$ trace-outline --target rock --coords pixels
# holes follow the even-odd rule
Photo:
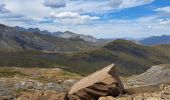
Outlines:
[[[117,100],[115,98],[111,96],[106,96],[108,97],[101,97],[97,100]]]
[[[65,90],[61,85],[52,83],[47,83],[47,86],[44,88],[47,90],[53,90],[59,92],[65,92]]]
[[[146,100],[160,100],[160,99],[153,97],[150,97],[146,98]]]
[[[142,95],[138,95],[134,97],[133,100],[144,100],[144,96]]]
[[[124,88],[124,87],[120,79],[117,74],[115,65],[113,64],[111,64],[111,65],[88,76],[84,78],[78,82],[74,85],[73,86],[70,90],[67,97],[68,97],[68,100],[76,100],[80,99],[87,100],[97,100],[99,97],[111,95],[109,96],[117,96],[121,94],[123,94]]]
[[[71,79],[67,80],[66,79],[63,83],[63,87],[68,90],[77,82],[77,80]]]
[[[49,90],[51,91],[47,90],[49,91],[30,91],[22,92],[21,95],[15,100],[64,100],[65,94],[65,93],[60,92],[60,93],[53,91]]]
[[[63,80],[57,80],[59,81],[56,83],[61,84],[63,83]]]
[[[124,96],[122,97],[116,98],[116,100],[133,100],[133,96]]]

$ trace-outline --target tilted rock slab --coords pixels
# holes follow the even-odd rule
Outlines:
[[[70,90],[68,94],[66,99],[71,100],[98,100],[99,97],[106,96],[117,96],[123,93],[124,87],[120,79],[117,74],[115,65],[113,64],[110,65],[110,66],[103,68],[103,69],[96,72],[84,78],[78,82],[74,85],[73,86]]]

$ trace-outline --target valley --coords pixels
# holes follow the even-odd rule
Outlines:
[[[0,100],[170,100],[170,0],[0,0]]]

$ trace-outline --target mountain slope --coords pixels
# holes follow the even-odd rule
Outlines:
[[[170,44],[170,35],[163,35],[161,36],[155,36],[144,39],[138,42],[142,43],[140,44],[149,45],[153,45],[166,44]]]
[[[131,81],[131,83],[135,82],[135,84],[144,85],[144,84],[147,85],[151,85],[163,83],[170,82],[170,73],[169,75],[170,71],[170,65],[166,64],[162,64],[160,65],[155,65],[150,68],[145,72],[139,75],[132,77],[129,79],[129,84]]]
[[[15,51],[32,50],[39,50],[53,52],[63,52],[78,51],[91,49],[95,48],[95,47],[84,41],[77,39],[67,39],[55,37],[50,35],[42,34],[41,34],[37,32],[25,32],[19,31],[14,27],[9,27],[4,25],[0,25],[0,51]]]
[[[95,71],[103,67],[112,63],[115,63],[119,68],[119,73],[126,76],[145,72],[150,66],[160,64],[169,63],[170,61],[170,52],[169,54],[170,47],[169,45],[165,46],[167,45],[161,46],[163,45],[153,46],[151,47],[139,45],[129,41],[123,40],[116,40],[103,47],[98,49],[80,52],[59,53],[46,53],[38,51],[26,51],[11,53],[0,53],[0,66],[6,66],[27,67],[58,67],[71,72],[77,73],[82,75],[86,75]]]
[[[70,62],[66,64],[68,64],[78,70],[77,71],[85,72],[90,72],[90,73],[102,67],[108,65],[106,64],[114,63],[118,65],[120,70],[120,73],[123,75],[137,74],[145,71],[151,66],[157,64],[165,63],[169,63],[170,59],[170,53],[166,53],[162,51],[164,50],[165,51],[168,49],[165,49],[159,46],[153,47],[148,47],[139,45],[129,41],[121,40],[117,40],[113,42],[112,42],[100,49],[97,49],[92,51],[75,53],[69,55],[71,56],[68,61]],[[162,50],[160,49],[156,49],[158,48],[162,48]]]

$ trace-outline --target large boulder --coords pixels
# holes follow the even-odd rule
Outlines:
[[[123,93],[124,87],[117,73],[116,68],[114,64],[111,64],[111,65],[104,68],[103,69],[96,72],[84,78],[78,82],[74,85],[73,86],[68,93],[67,98],[69,100],[98,100],[99,97],[111,95],[109,96],[117,96]]]

